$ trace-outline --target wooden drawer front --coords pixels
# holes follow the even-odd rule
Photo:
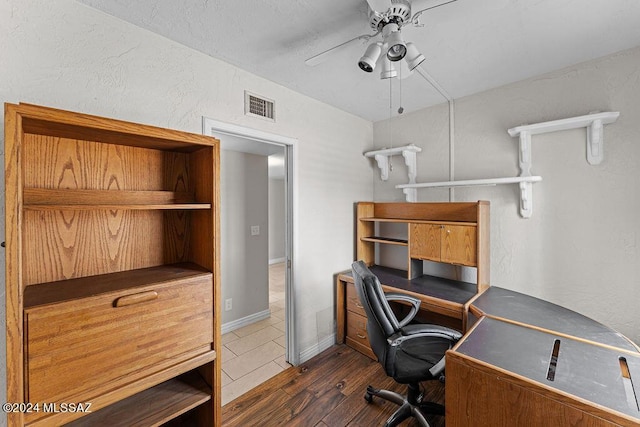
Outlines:
[[[346,287],[346,298],[347,310],[358,314],[361,316],[366,316],[364,309],[358,297],[355,289],[355,285],[348,283]]]
[[[347,336],[367,346],[369,346],[367,331],[367,318],[363,316],[358,315],[354,313],[347,313]]]
[[[35,402],[71,401],[76,402],[85,401],[98,393],[183,361],[192,356],[195,350],[205,352],[211,349],[213,330],[212,278],[210,274],[162,283],[76,300],[25,309],[26,338],[26,401]]]

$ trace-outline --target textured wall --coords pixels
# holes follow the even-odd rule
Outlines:
[[[371,123],[282,87],[73,1],[1,0],[0,5],[0,102],[27,102],[148,124],[201,133],[203,116],[298,139],[296,195],[295,204],[300,216],[295,227],[296,235],[295,274],[296,324],[300,349],[313,351],[319,340],[318,331],[326,329],[328,325],[317,325],[318,314],[333,310],[333,273],[346,268],[353,256],[353,202],[372,198],[372,183],[370,165],[360,154],[370,148],[373,139]],[[243,102],[245,89],[277,101],[277,123],[244,116]],[[4,401],[4,368],[0,368],[0,400]],[[0,361],[4,367],[4,334],[1,334]],[[4,283],[4,257],[0,257],[0,274]],[[4,330],[4,303],[0,316]],[[4,238],[4,227],[0,227],[0,238]],[[0,205],[4,210],[4,193]]]
[[[467,179],[515,176],[519,174],[517,149],[519,140],[508,136],[506,130],[515,126],[582,115],[595,111],[621,111],[617,123],[605,126],[604,162],[594,167],[586,162],[586,130],[581,129],[539,135],[532,138],[532,174],[542,176],[543,182],[533,185],[533,216],[529,219],[521,219],[518,212],[519,192],[517,185],[455,189],[455,201],[489,200],[491,204],[491,284],[527,293],[573,309],[614,328],[640,344],[640,320],[637,305],[640,300],[640,222],[636,219],[640,206],[640,143],[640,47],[464,98],[455,101],[455,179]],[[390,128],[396,133],[396,144],[412,142],[424,149],[418,156],[418,182],[447,181],[449,176],[448,107],[442,105],[374,125],[374,143],[377,148],[388,145]],[[392,185],[406,182],[406,168],[401,160],[395,160],[395,168],[388,183],[384,183],[377,177],[374,181],[375,200],[402,200],[403,194]],[[419,201],[448,201],[448,190],[422,189],[417,191]]]

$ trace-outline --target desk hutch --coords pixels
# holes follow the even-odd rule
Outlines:
[[[444,203],[387,203],[359,202],[356,207],[356,258],[364,261],[379,278],[385,291],[403,291],[422,300],[421,308],[427,310],[423,318],[464,331],[468,303],[477,295],[489,287],[489,201],[474,202]],[[373,358],[366,332],[366,317],[357,298],[350,273],[339,274],[337,281],[337,342],[344,342]],[[474,267],[476,271],[475,283],[447,279],[423,274],[423,260],[441,263]],[[397,269],[375,264],[378,245],[389,245],[406,248],[406,269]],[[399,238],[382,235],[380,224],[394,223],[406,228],[405,237]]]
[[[219,141],[214,138],[26,104],[5,104],[7,390],[7,401],[40,406],[28,413],[10,412],[8,418],[9,426],[96,425],[220,425],[219,198]],[[91,413],[61,410],[63,403],[90,404]]]

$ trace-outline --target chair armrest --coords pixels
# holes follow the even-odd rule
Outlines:
[[[416,325],[417,329],[412,331],[407,335],[398,336],[389,342],[391,346],[401,346],[404,341],[422,338],[443,338],[450,341],[453,344],[460,340],[462,334],[455,330],[443,326],[430,324],[426,324],[422,325]]]
[[[389,301],[403,302],[411,305],[410,311],[407,315],[403,320],[399,322],[399,327],[402,328],[411,322],[418,312],[421,302],[419,299],[410,296],[405,294],[399,293],[385,293],[385,298]]]

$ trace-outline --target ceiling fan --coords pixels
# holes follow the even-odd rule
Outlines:
[[[458,0],[366,0],[369,7],[369,24],[374,33],[361,35],[333,47],[309,58],[304,63],[310,66],[315,66],[325,61],[329,55],[357,41],[367,42],[381,35],[381,40],[372,42],[358,62],[359,68],[366,72],[373,72],[378,62],[382,63],[381,79],[386,79],[398,76],[392,63],[405,59],[410,72],[420,65],[425,59],[412,42],[405,42],[402,37],[401,31],[404,26],[410,25],[421,28],[420,17],[426,11]]]

